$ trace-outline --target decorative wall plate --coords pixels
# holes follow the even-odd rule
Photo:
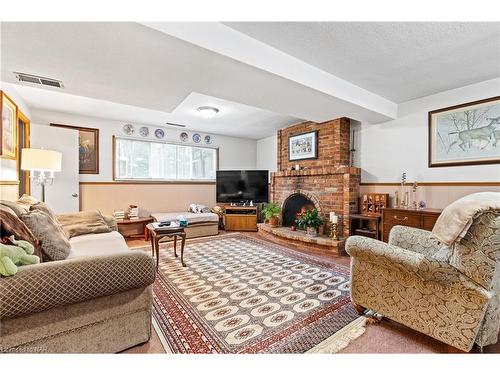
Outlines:
[[[193,142],[198,143],[200,143],[201,139],[202,139],[200,134],[196,133],[194,134],[193,134],[192,138]]]
[[[205,144],[209,145],[212,144],[213,139],[212,138],[210,135],[206,135],[205,134],[204,139]]]
[[[127,135],[133,135],[135,131],[134,126],[130,124],[127,124],[123,126],[123,132]]]
[[[188,134],[186,132],[182,132],[180,135],[180,140],[183,142],[187,142],[189,138]]]
[[[165,133],[163,129],[158,128],[157,130],[156,128],[154,135],[155,133],[155,137],[159,139],[163,139],[165,137]]]
[[[149,128],[147,127],[141,127],[139,130],[139,134],[144,137],[147,137],[149,134]]]

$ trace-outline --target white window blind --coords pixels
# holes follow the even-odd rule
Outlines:
[[[212,148],[201,147],[186,145],[164,143],[122,138],[115,138],[115,153],[114,157],[115,167],[115,180],[155,180],[159,181],[184,180],[215,180],[217,164],[217,150]]]

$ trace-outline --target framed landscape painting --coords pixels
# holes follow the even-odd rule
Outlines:
[[[313,131],[311,132],[295,135],[289,137],[289,161],[301,160],[308,159],[313,159],[317,158],[317,131]]]
[[[0,157],[8,159],[16,159],[17,155],[17,105],[2,91],[0,91],[0,115],[1,119],[0,128]]]
[[[49,124],[52,126],[78,130],[79,140],[79,174],[99,174],[99,129],[57,124]]]
[[[428,150],[429,154],[429,167],[436,167],[500,163],[500,96],[436,110],[429,112],[428,120],[429,140]]]

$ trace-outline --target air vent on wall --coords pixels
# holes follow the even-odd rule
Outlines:
[[[166,125],[179,127],[183,127],[183,128],[187,126],[183,124],[179,124],[170,122],[166,122]]]
[[[62,81],[54,79],[38,76],[33,75],[24,73],[14,72],[16,79],[21,82],[24,82],[48,86],[60,88],[64,88]]]

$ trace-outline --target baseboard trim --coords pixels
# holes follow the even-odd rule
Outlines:
[[[417,182],[418,186],[495,186],[500,187],[500,182],[489,182],[491,181],[483,182],[474,181],[468,182]],[[396,182],[361,182],[360,185],[363,186],[400,186],[400,183]],[[410,186],[414,183],[408,182],[404,185]]]
[[[85,185],[214,185],[217,183],[214,181],[100,181],[84,182],[79,182],[80,186]]]

